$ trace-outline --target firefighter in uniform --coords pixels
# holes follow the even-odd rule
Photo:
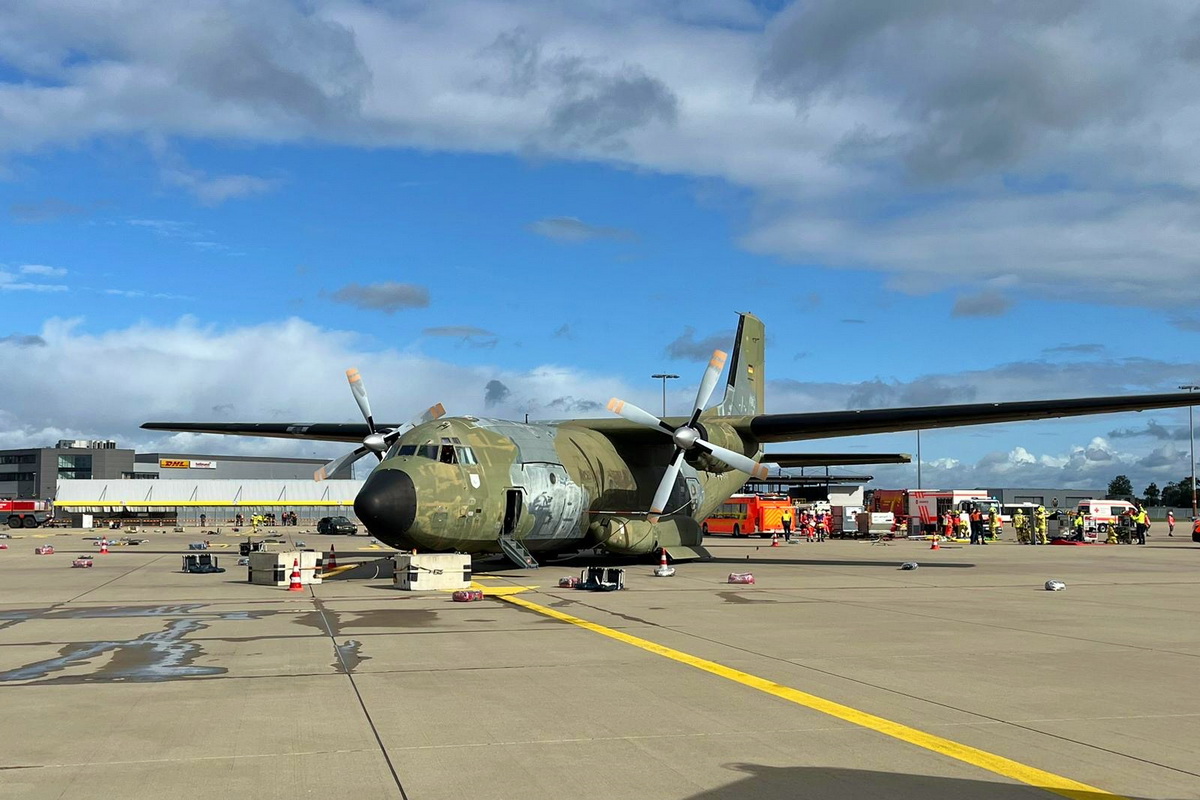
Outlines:
[[[1018,507],[1013,516],[1013,523],[1019,544],[1030,544],[1030,539],[1027,518],[1022,510]]]
[[[969,538],[970,522],[969,514],[965,511],[960,511],[957,516],[956,521],[956,530],[957,538]]]
[[[1118,534],[1118,522],[1115,518],[1110,524],[1108,522],[1106,544],[1114,545],[1119,543]]]
[[[994,508],[989,512],[988,521],[989,539],[996,540],[1000,537],[1001,522],[998,511]]]
[[[1035,512],[1035,543],[1041,545],[1048,544],[1048,521],[1049,515],[1044,506],[1039,505]]]

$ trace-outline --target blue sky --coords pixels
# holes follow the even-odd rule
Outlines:
[[[342,370],[360,367],[378,416],[402,419],[439,400],[452,412],[541,417],[594,416],[614,393],[656,409],[659,370],[681,373],[669,396],[671,410],[684,411],[712,346],[727,347],[740,310],[754,311],[768,324],[769,411],[808,410],[1161,391],[1198,378],[1197,169],[1194,154],[1197,17],[1182,2],[1149,21],[1120,6],[1011,10],[882,4],[866,17],[843,4],[473,2],[426,4],[204,2],[185,9],[125,0],[99,16],[89,3],[60,0],[22,7],[0,22],[0,296],[7,301],[0,346],[6,361],[34,367],[0,399],[0,446],[43,445],[63,436],[112,437],[140,447],[310,453],[311,445],[149,436],[136,428],[145,419],[356,419]],[[1185,411],[926,433],[926,485],[1103,485],[1118,472],[1161,484],[1187,474]],[[828,442],[827,449],[914,450],[909,434]],[[876,469],[885,486],[912,483],[913,468]]]

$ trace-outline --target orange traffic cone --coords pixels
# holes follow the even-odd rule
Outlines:
[[[931,550],[940,550],[939,540],[938,536],[934,535],[930,549]]]
[[[668,558],[666,549],[661,547],[660,568],[668,568]]]
[[[109,552],[107,538],[102,538],[100,545],[100,554],[108,554]]]
[[[301,577],[297,558],[294,561],[293,569],[290,575],[290,584],[287,591],[303,591],[303,587],[301,583]]]
[[[325,566],[326,570],[331,570],[337,568],[336,555],[334,546],[331,544],[329,556]]]
[[[778,535],[773,533],[771,547],[779,547]]]

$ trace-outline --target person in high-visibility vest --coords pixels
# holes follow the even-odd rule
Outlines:
[[[791,543],[791,534],[792,518],[790,512],[785,509],[781,515],[781,524],[783,529],[785,542]]]
[[[1042,545],[1048,544],[1048,521],[1049,515],[1044,506],[1039,505],[1035,512],[1035,543]]]
[[[1176,522],[1175,517],[1173,513],[1173,509],[1169,509],[1167,514],[1168,536],[1173,536],[1173,532]]]
[[[996,509],[992,509],[989,513],[988,518],[988,524],[989,536],[992,540],[996,540],[1000,537],[1001,523],[999,514]]]
[[[1150,526],[1148,515],[1144,508],[1138,507],[1133,515],[1133,519],[1135,526],[1135,535],[1137,540],[1137,544],[1145,545],[1147,532]]]
[[[942,520],[943,534],[946,539],[954,539],[954,534],[955,520],[950,511],[946,511],[943,515]]]
[[[1030,543],[1028,521],[1023,511],[1019,507],[1013,515],[1013,523],[1019,544],[1026,544]]]

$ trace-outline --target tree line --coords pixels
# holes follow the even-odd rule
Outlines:
[[[1159,506],[1192,509],[1193,487],[1192,478],[1189,476],[1177,482],[1168,483],[1160,489],[1156,483],[1152,482],[1145,488],[1140,496],[1135,494],[1131,481],[1126,475],[1118,475],[1108,484],[1108,497],[1112,499],[1121,499],[1142,504],[1146,506]]]

